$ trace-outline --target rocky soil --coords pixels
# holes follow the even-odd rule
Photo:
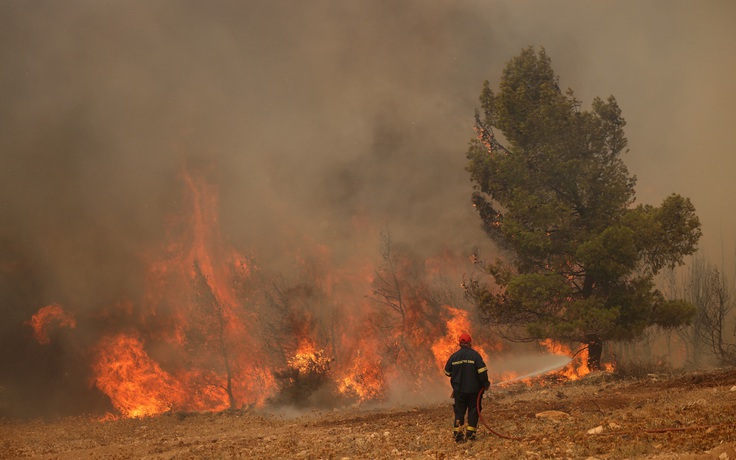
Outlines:
[[[297,416],[287,416],[255,410],[192,414],[172,413],[153,418],[101,421],[86,417],[26,421],[6,420],[0,422],[0,458],[79,459],[220,459],[247,458],[270,459],[443,459],[468,458],[493,459],[736,459],[736,368],[681,374],[651,374],[635,379],[608,374],[592,374],[582,380],[571,382],[539,381],[531,386],[517,384],[511,387],[494,389],[484,403],[483,417],[488,426],[499,434],[520,439],[503,439],[481,426],[477,441],[457,444],[451,440],[451,401],[414,407],[408,399],[405,406],[379,409],[359,408],[307,412]]]

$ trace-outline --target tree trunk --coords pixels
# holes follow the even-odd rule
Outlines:
[[[597,335],[593,334],[589,334],[586,338],[587,343],[588,347],[588,353],[587,366],[591,372],[596,371],[601,369],[602,345],[602,340]]]

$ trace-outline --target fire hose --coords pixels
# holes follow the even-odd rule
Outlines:
[[[476,404],[476,409],[478,414],[479,420],[488,431],[501,438],[506,439],[520,441],[524,439],[503,434],[491,428],[486,422],[481,413],[481,399],[486,389],[482,388],[478,394]],[[537,375],[546,373],[559,367],[559,363],[551,366],[508,380],[490,385],[494,386],[502,384],[507,384],[516,381],[525,379]],[[566,364],[573,359],[569,358],[565,363]]]
[[[486,422],[481,413],[481,399],[486,389],[482,388],[478,394],[476,404],[476,409],[478,414],[479,420],[488,431],[497,436],[504,439],[514,440],[519,441],[524,439],[503,434],[491,428]],[[537,375],[546,373],[559,367],[559,363],[551,366],[508,380],[490,385],[494,386],[502,384],[507,384],[516,381],[525,379]],[[564,363],[566,364],[573,358],[570,358]]]
[[[476,409],[478,414],[479,420],[488,431],[497,436],[504,439],[520,441],[524,438],[522,438],[509,436],[498,432],[490,427],[482,416],[481,411],[482,413],[481,406],[481,400],[482,396],[485,391],[485,388],[482,388],[478,394],[476,404]]]

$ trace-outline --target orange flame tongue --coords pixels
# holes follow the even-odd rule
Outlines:
[[[445,336],[434,342],[431,348],[437,365],[439,369],[443,369],[447,360],[458,348],[458,342],[459,336],[463,333],[471,332],[471,326],[468,311],[446,306],[446,310],[451,316],[446,325],[447,332]],[[473,347],[483,356],[487,357],[485,350],[481,346],[474,345]]]
[[[129,335],[121,334],[115,337],[103,339],[99,344],[98,359],[93,366],[96,377],[95,385],[102,391],[109,396],[114,407],[127,417],[139,417],[156,415],[167,411],[180,404],[183,393],[180,383],[176,381],[148,356],[138,338]]]
[[[216,190],[200,178],[184,173],[182,177],[191,211],[174,222],[172,238],[166,252],[154,255],[147,281],[149,285],[140,317],[128,312],[131,321],[138,320],[142,334],[121,334],[103,339],[97,344],[96,361],[92,366],[97,387],[109,397],[114,407],[124,416],[135,417],[156,415],[171,410],[221,410],[241,404],[262,403],[268,395],[265,386],[272,385],[271,376],[247,350],[254,349],[246,332],[252,316],[238,299],[237,287],[250,275],[250,267],[246,258],[225,245],[218,229]],[[158,360],[160,353],[150,356],[146,351],[149,337],[155,339],[156,350],[166,349],[166,364]]]
[[[558,355],[570,357],[574,359],[564,368],[556,373],[558,375],[566,378],[570,380],[578,380],[591,372],[587,364],[588,352],[587,348],[583,349],[580,353],[573,354],[569,347],[549,339],[546,339],[539,343],[546,348],[552,353]]]
[[[343,376],[338,383],[338,387],[341,394],[355,398],[360,402],[368,400],[380,399],[386,395],[387,389],[386,377],[379,356],[372,352],[368,344],[364,344],[360,347],[363,351],[359,351],[351,358],[350,363],[344,370]]]
[[[435,360],[439,369],[443,369],[446,361],[450,355],[458,349],[458,337],[463,333],[469,331],[470,323],[467,312],[459,309],[447,306],[446,308],[448,312],[452,317],[448,320],[446,325],[447,331],[446,335],[435,342],[432,346],[432,351],[435,357]]]

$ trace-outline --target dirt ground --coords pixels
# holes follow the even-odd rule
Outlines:
[[[623,379],[612,374],[592,374],[579,381],[561,383],[539,382],[531,386],[520,384],[505,388],[495,388],[484,402],[483,417],[490,428],[499,433],[520,439],[502,439],[480,426],[477,440],[460,444],[451,441],[451,401],[419,407],[410,405],[389,409],[348,408],[328,411],[314,411],[291,417],[254,410],[193,414],[173,413],[146,419],[121,419],[104,422],[84,417],[65,418],[56,420],[0,421],[0,458],[79,459],[220,459],[243,458],[274,459],[453,459],[457,458],[506,459],[736,459],[736,368],[684,374],[651,374],[635,379]]]

